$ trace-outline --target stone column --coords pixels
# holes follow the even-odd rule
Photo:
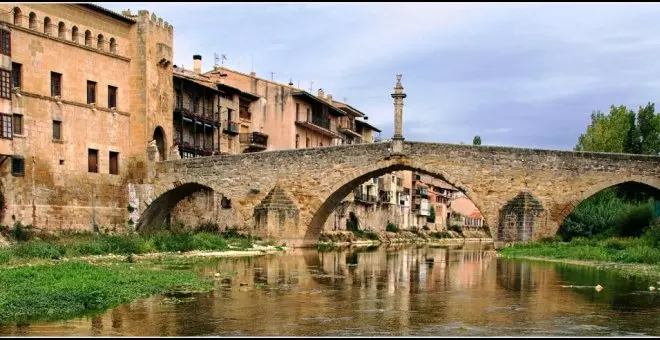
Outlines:
[[[402,127],[403,105],[403,99],[406,98],[406,94],[403,91],[403,87],[401,83],[402,74],[396,74],[397,82],[394,88],[395,91],[391,95],[394,100],[394,132],[393,139],[399,139],[403,140]]]

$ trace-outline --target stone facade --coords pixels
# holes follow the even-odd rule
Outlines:
[[[302,245],[315,242],[327,218],[343,199],[359,184],[370,178],[394,171],[413,170],[443,179],[465,193],[475,204],[484,217],[490,234],[497,238],[502,208],[521,193],[529,193],[545,212],[532,231],[532,239],[554,235],[562,221],[582,200],[607,187],[630,181],[642,183],[660,189],[660,157],[635,155],[558,151],[482,146],[405,142],[401,153],[393,153],[391,143],[379,143],[208,157],[158,163],[154,165],[157,170],[149,182],[151,194],[138,194],[140,200],[153,202],[141,212],[139,228],[155,225],[164,220],[175,204],[196,189],[209,188],[215,192],[216,200],[221,197],[231,200],[230,216],[221,223],[239,226],[257,235],[261,235],[255,228],[255,209],[276,186],[283,190],[287,198],[298,210],[298,223],[295,231],[278,237],[290,244]]]
[[[11,54],[3,57],[2,69],[20,73],[9,99],[3,99],[2,114],[20,116],[15,122],[22,121],[11,136],[0,140],[0,224],[9,225],[17,222],[48,230],[72,229],[92,230],[96,227],[107,227],[121,230],[130,225],[129,206],[129,183],[141,184],[149,173],[146,150],[156,128],[161,126],[165,135],[172,136],[172,26],[146,11],[140,11],[138,15],[122,15],[87,4],[7,4],[0,4],[0,21],[11,36]],[[21,173],[15,172],[14,159],[24,161]],[[87,94],[90,87],[94,88],[95,96]]]

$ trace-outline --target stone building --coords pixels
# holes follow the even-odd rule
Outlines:
[[[139,11],[137,15],[126,12],[119,14],[92,4],[17,4],[0,3],[0,51],[2,55],[0,74],[0,104],[2,116],[2,137],[0,145],[0,225],[12,225],[17,222],[48,230],[66,229],[93,230],[104,226],[121,230],[130,223],[127,212],[130,192],[145,179],[149,172],[147,148],[153,139],[159,140],[150,148],[152,157],[167,154],[168,136],[172,136],[172,59],[173,27],[147,11]]]

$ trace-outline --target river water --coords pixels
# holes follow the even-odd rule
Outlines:
[[[467,244],[461,247],[434,247],[426,245],[385,246],[358,249],[354,248],[324,252],[311,249],[292,249],[280,254],[246,258],[221,258],[193,266],[198,272],[211,276],[222,273],[213,292],[180,299],[158,296],[141,299],[108,311],[104,315],[58,322],[24,325],[0,326],[0,335],[57,336],[107,335],[160,336],[184,335],[257,336],[414,336],[599,336],[643,335],[660,336],[660,293],[648,291],[649,281],[622,278],[612,273],[575,265],[500,259],[487,244]],[[599,293],[592,287],[599,284],[605,288]]]

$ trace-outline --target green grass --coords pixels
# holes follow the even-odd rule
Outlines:
[[[90,233],[84,233],[72,234],[61,237],[52,237],[44,236],[40,239],[33,238],[27,241],[19,242],[8,248],[0,249],[0,265],[10,263],[16,260],[72,258],[81,256],[94,255],[117,254],[121,255],[150,253],[157,252],[185,252],[195,250],[206,250],[223,251],[233,249],[244,250],[252,248],[253,239],[236,235],[231,235],[227,238],[224,234],[203,232],[197,233],[181,233],[175,234],[167,232],[163,232],[150,235],[127,234],[114,236]]]
[[[544,257],[558,259],[569,259],[624,263],[660,264],[660,248],[654,246],[650,240],[644,236],[639,238],[611,238],[603,240],[588,239],[582,238],[575,238],[570,242],[537,242],[525,244],[517,244],[511,247],[504,248],[499,251],[501,255],[507,257]]]
[[[51,265],[25,266],[0,270],[0,324],[61,320],[91,314],[97,314],[106,310],[139,298],[170,291],[209,291],[212,287],[212,279],[199,276],[191,270],[166,270],[150,268],[147,264],[138,265],[126,263],[121,263],[110,266],[99,266],[86,263],[73,261]]]

